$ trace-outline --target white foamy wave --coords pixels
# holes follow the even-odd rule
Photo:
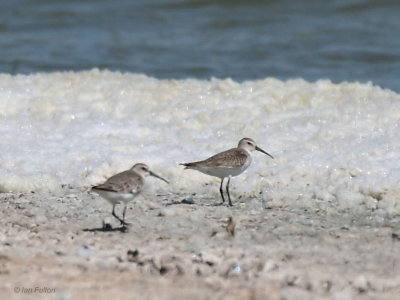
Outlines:
[[[148,163],[153,170],[172,182],[169,186],[149,178],[149,188],[162,191],[188,193],[195,192],[219,198],[219,180],[191,170],[184,171],[177,163],[202,159],[214,153],[236,146],[239,139],[245,136],[252,137],[261,147],[274,156],[274,161],[257,152],[253,156],[253,165],[243,174],[231,181],[232,196],[237,202],[239,195],[262,198],[267,207],[286,206],[315,207],[328,211],[332,209],[372,211],[378,214],[400,214],[400,154],[399,150],[400,95],[369,84],[349,83],[334,84],[326,79],[311,83],[300,80],[281,81],[271,78],[240,83],[229,80],[159,80],[142,75],[93,70],[88,72],[39,74],[26,76],[0,75],[0,187],[0,191],[54,190],[65,184],[76,186],[88,186],[102,182],[108,176],[128,168],[136,162]]]

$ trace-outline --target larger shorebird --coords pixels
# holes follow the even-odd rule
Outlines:
[[[117,174],[107,179],[103,184],[92,187],[92,191],[97,193],[113,205],[112,214],[116,219],[120,221],[123,226],[130,225],[125,220],[126,209],[128,203],[142,192],[145,181],[145,177],[150,175],[168,183],[168,181],[151,171],[148,166],[142,163],[138,163],[128,170]],[[119,203],[124,203],[122,219],[115,214],[115,205]]]
[[[226,185],[226,190],[228,197],[229,205],[232,206],[232,204],[229,192],[229,185],[231,178],[240,174],[246,170],[250,165],[252,161],[251,154],[254,150],[259,151],[273,158],[273,156],[257,146],[254,140],[250,138],[244,138],[239,141],[237,148],[233,148],[210,157],[205,160],[187,163],[182,163],[181,165],[185,166],[185,169],[193,169],[201,172],[205,174],[217,177],[221,179],[220,192],[222,199],[221,206],[225,201],[223,190],[223,185],[224,179],[228,177],[228,181]]]

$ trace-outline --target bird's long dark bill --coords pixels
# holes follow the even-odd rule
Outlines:
[[[273,159],[274,159],[274,157],[262,149],[257,146],[256,146],[255,150],[256,150],[263,153],[267,155]]]
[[[153,172],[150,171],[150,175],[164,181],[165,182],[169,184],[169,182],[165,179],[158,175]]]

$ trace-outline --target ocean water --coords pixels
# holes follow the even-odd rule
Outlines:
[[[62,185],[85,187],[100,183],[107,177],[128,168],[137,162],[147,163],[155,172],[171,181],[170,185],[148,178],[148,197],[150,202],[152,192],[205,195],[203,200],[212,203],[219,201],[219,180],[191,170],[185,170],[177,163],[202,159],[221,151],[235,146],[242,137],[253,137],[260,147],[275,156],[274,160],[258,152],[253,154],[253,163],[246,172],[231,181],[231,191],[234,203],[241,201],[262,201],[265,208],[286,207],[312,208],[334,213],[350,210],[354,213],[373,213],[375,217],[400,214],[400,154],[398,150],[400,118],[400,94],[369,84],[350,82],[335,84],[328,80],[309,82],[301,79],[282,81],[275,78],[238,82],[231,79],[200,80],[196,79],[162,80],[140,74],[94,70],[82,72],[43,73],[32,75],[0,75],[0,191],[58,191]]]
[[[136,73],[141,73],[161,79],[193,79],[228,78],[238,81],[261,79],[272,77],[282,80],[301,78],[310,81],[329,79],[336,83],[346,81],[366,83],[370,81],[374,84],[400,92],[400,3],[396,0],[336,0],[328,1],[306,0],[147,0],[95,0],[73,1],[33,0],[2,0],[0,4],[0,73],[22,74],[68,70],[75,71],[97,68]]]

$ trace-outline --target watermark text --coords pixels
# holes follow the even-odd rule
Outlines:
[[[48,294],[55,293],[56,291],[56,289],[51,287],[47,287],[43,286],[39,287],[40,286],[32,287],[31,287],[18,286],[14,287],[14,292],[18,294]]]

